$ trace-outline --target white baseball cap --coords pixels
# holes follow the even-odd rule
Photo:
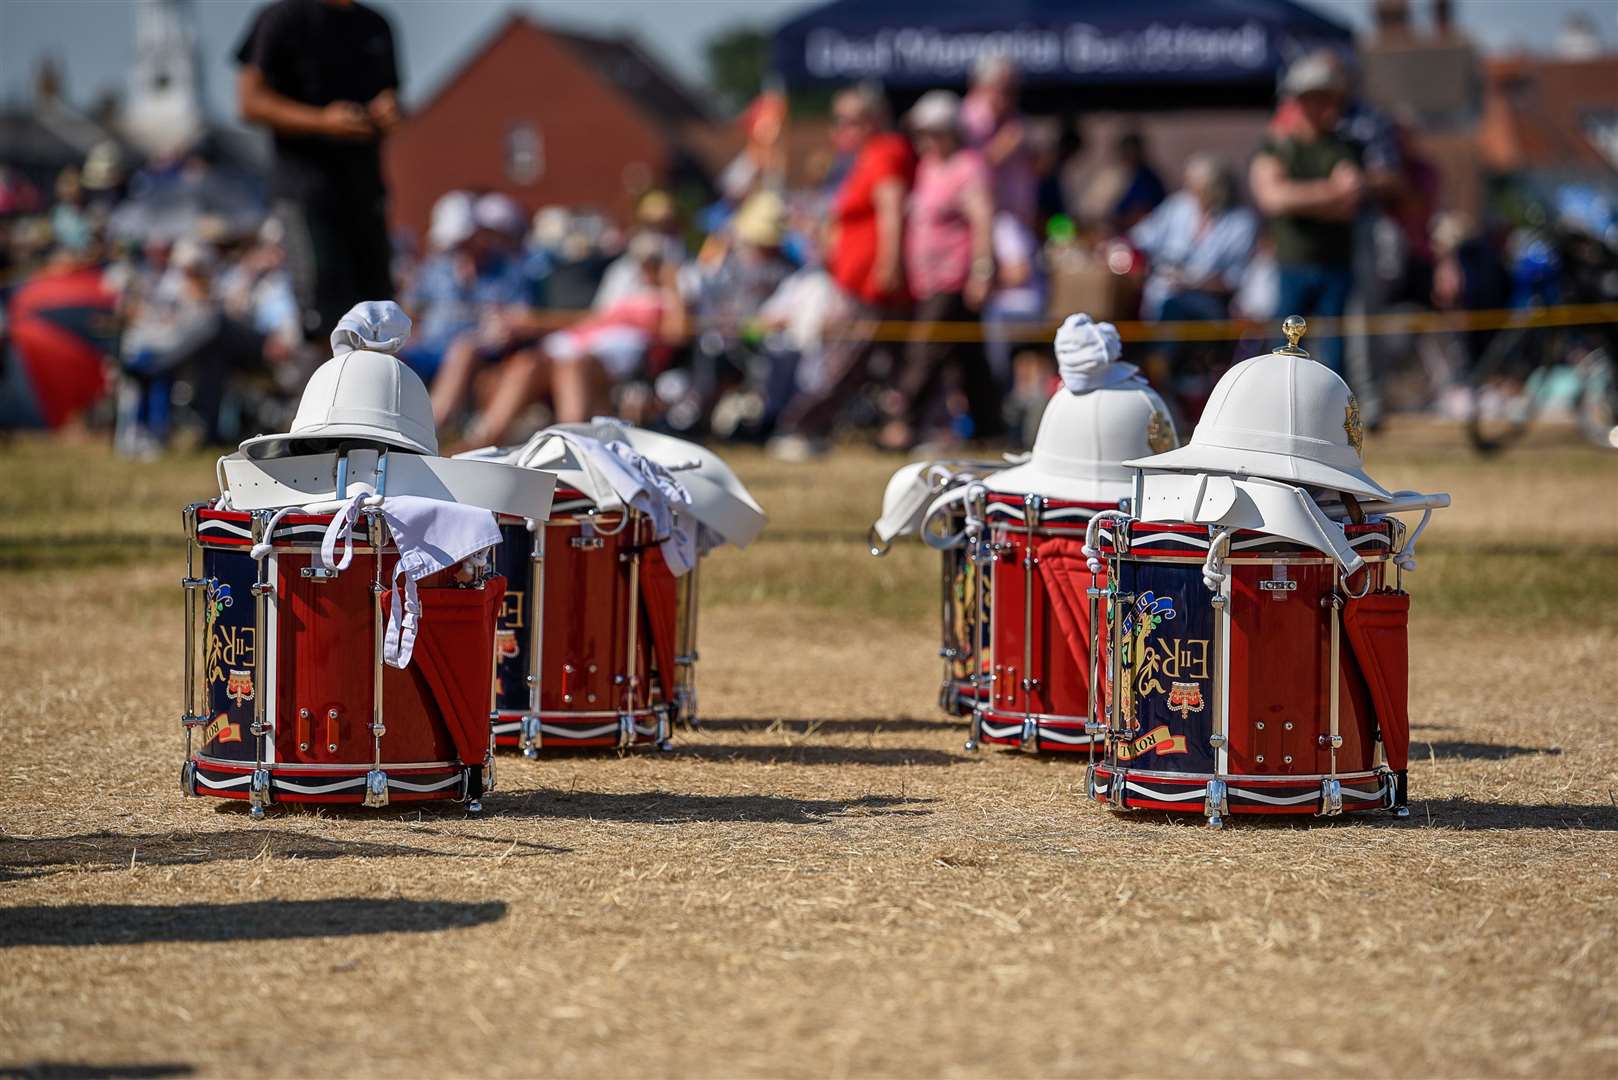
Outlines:
[[[1155,456],[1132,459],[1124,464],[1145,469],[1249,476],[1340,491],[1367,498],[1389,499],[1391,493],[1364,472],[1361,455],[1361,425],[1358,404],[1346,383],[1336,373],[1303,355],[1275,352],[1241,361],[1224,375],[1214,389],[1188,445]]]
[[[357,304],[339,323],[332,336],[334,357],[320,366],[309,379],[288,433],[256,436],[241,443],[240,451],[250,458],[272,458],[306,451],[297,445],[314,440],[358,439],[428,455],[438,454],[435,425],[428,390],[418,375],[392,355],[408,339],[411,322],[397,304],[386,301]]]
[[[922,95],[906,115],[906,123],[911,129],[919,131],[956,131],[960,122],[961,98],[953,92],[946,90],[932,90]]]
[[[476,229],[474,213],[475,199],[469,192],[456,190],[446,193],[435,202],[431,211],[428,232],[428,244],[435,250],[446,251],[459,246],[472,236]]]

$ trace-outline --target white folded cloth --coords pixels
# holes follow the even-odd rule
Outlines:
[[[1115,326],[1108,322],[1095,322],[1087,313],[1076,313],[1067,317],[1055,336],[1054,347],[1060,374],[1064,385],[1069,392],[1077,394],[1143,380],[1134,365],[1119,362],[1122,348],[1121,339]]]
[[[355,305],[339,320],[330,337],[333,358],[357,350],[363,350],[395,355],[408,339],[413,325],[407,314],[394,301],[366,301]]]

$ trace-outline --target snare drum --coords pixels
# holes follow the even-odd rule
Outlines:
[[[895,538],[916,532],[941,555],[940,597],[941,633],[939,652],[943,667],[939,695],[940,708],[956,716],[971,716],[986,692],[989,594],[989,581],[979,549],[968,532],[967,487],[1004,467],[1004,462],[940,461],[912,463],[900,469],[889,481],[881,517],[867,534],[870,554],[884,556]]]
[[[499,617],[496,710],[492,728],[497,745],[521,748],[530,757],[541,749],[625,747],[648,742],[667,747],[680,684],[680,655],[694,656],[694,603],[687,597],[689,653],[681,653],[679,585],[663,558],[648,516],[632,509],[599,513],[595,503],[576,490],[558,488],[550,519],[531,529],[524,519],[501,516],[502,543],[495,562],[509,584]]]
[[[1401,543],[1403,526],[1392,518],[1344,527],[1348,543],[1366,565],[1345,579],[1332,557],[1302,544],[1261,532],[1122,520],[1098,523],[1099,545],[1115,583],[1106,610],[1105,756],[1089,772],[1090,795],[1117,808],[1200,812],[1216,827],[1225,814],[1329,814],[1403,806],[1404,709],[1407,594],[1388,587],[1390,559]],[[1229,549],[1213,592],[1203,576],[1211,542]]]
[[[989,652],[985,693],[974,714],[969,750],[981,742],[1017,746],[1030,751],[1089,752],[1092,742],[1088,713],[1093,671],[1091,659],[1092,581],[1082,552],[1087,524],[1096,513],[1116,509],[1117,504],[1056,500],[1037,495],[988,493],[982,512],[989,534],[983,549],[990,569],[988,589],[994,600],[988,619]]]
[[[402,670],[383,664],[384,629],[393,595],[388,588],[397,554],[380,514],[367,511],[356,526],[353,562],[341,571],[323,569],[317,555],[331,515],[287,514],[272,524],[272,511],[220,511],[200,503],[185,510],[187,545],[183,788],[187,794],[249,800],[256,815],[272,802],[387,804],[394,801],[458,800],[473,808],[494,783],[489,731],[496,615],[505,591],[505,580],[469,565],[423,580],[419,592],[423,613],[410,665]],[[265,558],[253,558],[254,544],[268,542]]]

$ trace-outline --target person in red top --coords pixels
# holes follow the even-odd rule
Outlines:
[[[822,389],[801,396],[782,414],[782,435],[772,442],[771,450],[784,459],[809,457],[829,433],[844,403],[858,390],[866,377],[877,322],[907,317],[910,301],[902,270],[903,211],[914,174],[915,158],[907,140],[889,129],[887,105],[879,89],[865,84],[839,92],[833,103],[833,142],[839,153],[854,159],[830,207],[826,263],[828,273],[850,300],[854,315],[826,345]]]

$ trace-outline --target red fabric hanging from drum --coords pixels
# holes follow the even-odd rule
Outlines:
[[[1090,670],[1090,645],[1091,633],[1089,600],[1087,595],[1092,579],[1083,550],[1083,542],[1077,539],[1058,537],[1047,540],[1036,549],[1039,570],[1052,611],[1064,638],[1065,644],[1087,693]]]
[[[1363,598],[1346,600],[1343,612],[1343,624],[1354,655],[1369,687],[1389,767],[1397,772],[1407,769],[1409,740],[1408,699],[1408,619],[1410,598],[1407,592],[1372,592]]]
[[[464,764],[481,763],[488,748],[495,621],[506,591],[506,578],[493,576],[482,589],[421,588],[422,616],[411,662],[420,670]],[[394,591],[384,595],[384,616],[391,608]]]
[[[675,646],[675,630],[677,623],[677,583],[664,558],[660,546],[646,548],[640,578],[640,590],[647,618],[645,623],[658,670],[658,682],[665,702],[672,701],[674,696]]]

